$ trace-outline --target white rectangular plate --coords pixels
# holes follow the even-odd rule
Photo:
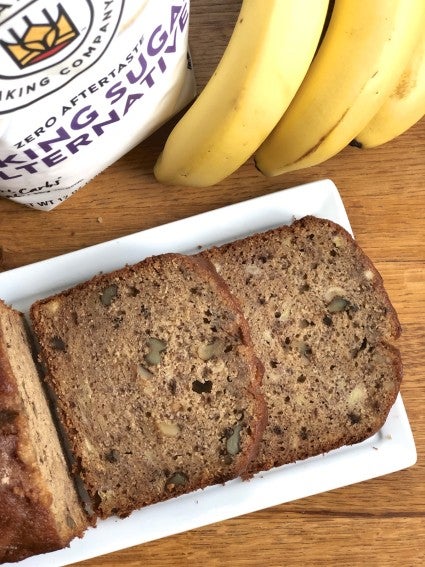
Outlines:
[[[278,468],[258,475],[248,482],[236,480],[150,506],[135,512],[126,519],[110,519],[99,522],[97,528],[88,530],[83,538],[74,540],[69,548],[48,554],[27,559],[19,563],[22,567],[38,567],[42,564],[51,567],[62,566],[258,510],[390,473],[413,465],[416,461],[416,449],[402,400],[399,396],[380,432],[358,445],[343,447],[330,453]],[[349,221],[337,189],[331,181],[325,180],[285,190],[188,218],[0,274],[0,297],[16,308],[26,312],[33,301],[69,287],[102,271],[106,272],[140,260],[149,255],[172,251],[191,253],[214,244],[219,244],[282,224],[289,224],[294,219],[310,214],[335,221],[351,232]]]

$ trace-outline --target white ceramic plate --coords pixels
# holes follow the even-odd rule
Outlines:
[[[99,522],[97,528],[88,530],[83,539],[75,539],[67,549],[27,559],[19,563],[22,567],[62,566],[265,508],[376,477],[409,467],[416,462],[416,449],[402,400],[399,396],[389,415],[386,423],[379,433],[358,445],[340,448],[325,455],[281,467],[258,475],[248,482],[236,480],[150,506],[134,513],[126,519],[110,519]],[[129,263],[134,263],[149,255],[173,251],[191,253],[214,244],[218,244],[282,224],[288,224],[294,219],[309,214],[335,221],[351,232],[349,221],[337,189],[331,181],[325,180],[282,191],[195,216],[0,274],[0,297],[16,308],[25,311],[33,301],[71,286],[101,271],[109,271]]]

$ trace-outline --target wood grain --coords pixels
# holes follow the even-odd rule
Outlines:
[[[425,322],[425,119],[408,132],[380,148],[364,151],[349,147],[323,165],[269,179],[261,176],[250,160],[230,177],[212,188],[202,189],[162,186],[152,177],[152,166],[170,128],[168,124],[117,162],[57,209],[49,213],[34,211],[0,199],[0,269],[6,270],[215,208],[303,183],[330,177],[339,188],[356,237],[383,275],[390,296],[398,311],[404,330],[400,341],[405,371],[402,393],[417,444],[418,462],[408,470],[181,534],[78,564],[85,567],[112,566],[129,567],[148,565],[153,567],[206,566],[328,566],[332,565],[413,567],[425,564],[424,546],[425,534]],[[240,1],[192,0],[191,47],[198,83],[201,89],[209,78],[228,40],[240,6]]]

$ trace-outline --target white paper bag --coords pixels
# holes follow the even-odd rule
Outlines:
[[[50,210],[66,199],[96,175],[145,138],[190,101],[196,92],[188,52],[189,0],[37,0],[30,2],[12,0],[0,6],[0,196],[37,209]]]

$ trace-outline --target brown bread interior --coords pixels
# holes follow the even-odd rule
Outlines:
[[[402,373],[400,353],[390,342],[400,334],[400,326],[395,312],[384,289],[381,276],[350,235],[338,225],[322,219],[307,217],[288,227],[282,227],[203,252],[212,262],[238,298],[250,326],[256,352],[265,367],[263,385],[268,407],[269,421],[262,443],[260,453],[253,470],[263,470],[325,452],[342,445],[358,442],[372,435],[382,426],[399,390]]]

